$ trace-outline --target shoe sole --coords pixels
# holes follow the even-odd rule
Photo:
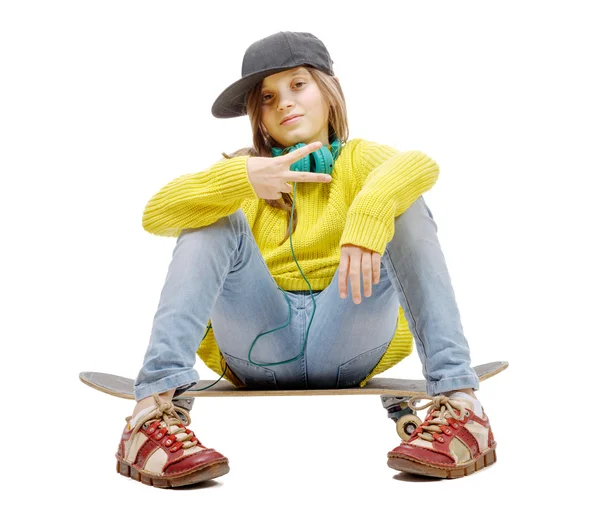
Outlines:
[[[128,464],[118,459],[117,464],[116,471],[123,476],[133,479],[147,485],[159,488],[166,488],[177,487],[196,484],[216,478],[227,474],[230,470],[227,460],[218,462],[214,462],[200,469],[177,476],[159,477],[140,472]]]
[[[445,468],[433,466],[404,457],[390,457],[388,460],[388,466],[393,469],[414,474],[450,479],[463,477],[485,468],[496,462],[496,448],[489,450],[479,458],[459,467],[449,468]]]

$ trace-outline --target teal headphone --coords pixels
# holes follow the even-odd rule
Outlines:
[[[341,147],[341,142],[336,137],[329,147],[323,146],[318,150],[312,152],[307,156],[292,164],[290,168],[291,171],[321,173],[332,175],[333,169],[333,165],[339,154]],[[299,143],[293,146],[283,149],[276,147],[272,148],[271,154],[274,158],[294,151],[306,145],[303,143]]]
[[[332,174],[334,164],[338,157],[341,149],[341,143],[339,139],[335,138],[331,145],[322,147],[297,161],[290,166],[290,171],[303,171],[307,172]],[[293,250],[292,239],[292,232],[293,214],[295,205],[296,183],[294,181],[294,198],[292,204],[292,213],[290,218],[289,233],[290,245],[293,257],[305,281],[307,282],[313,302],[313,312],[310,320],[307,329],[301,352],[295,357],[288,360],[272,363],[256,363],[251,358],[251,353],[253,348],[260,337],[286,327],[290,324],[291,316],[291,304],[288,296],[285,291],[278,287],[278,288],[284,295],[288,303],[288,321],[284,326],[259,334],[254,340],[249,350],[248,357],[248,361],[252,364],[258,366],[271,366],[289,363],[299,359],[304,353],[309,332],[316,308],[314,298],[310,284],[304,275],[297,261]],[[293,146],[282,149],[277,147],[272,148],[271,153],[273,157],[281,156],[305,146],[305,143],[299,143]],[[220,380],[225,374],[227,366],[221,376],[216,382],[202,389],[203,390],[210,388]],[[203,339],[204,339],[213,325],[209,325]]]

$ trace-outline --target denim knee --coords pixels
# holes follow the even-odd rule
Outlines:
[[[239,209],[232,214],[222,217],[213,223],[204,227],[183,229],[177,240],[179,242],[185,237],[202,237],[206,235],[220,234],[219,235],[234,233],[235,237],[239,237],[241,233],[252,234],[246,217],[242,210]]]
[[[233,213],[226,217],[234,227],[239,231],[246,231],[250,229],[248,221],[246,216],[242,210],[238,209]]]
[[[386,250],[390,251],[390,244],[400,241],[402,245],[409,246],[415,241],[430,237],[436,234],[438,230],[437,225],[429,208],[425,202],[422,195],[403,213],[395,218],[395,231],[391,242],[387,245]]]

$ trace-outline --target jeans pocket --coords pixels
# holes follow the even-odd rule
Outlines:
[[[341,365],[338,370],[338,375],[337,388],[347,388],[356,386],[364,379],[368,376],[383,356],[389,344],[389,342],[375,348],[362,353]]]
[[[228,366],[243,383],[249,388],[253,388],[272,389],[277,388],[275,373],[271,370],[261,366],[254,365],[248,361],[237,358],[223,352],[222,353]]]

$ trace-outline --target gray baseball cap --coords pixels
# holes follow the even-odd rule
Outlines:
[[[215,118],[232,118],[246,115],[246,96],[249,91],[266,76],[300,66],[312,66],[333,76],[333,62],[323,42],[313,35],[305,32],[279,32],[255,42],[246,50],[243,60],[241,78],[226,88],[218,97],[213,104],[211,111]]]

